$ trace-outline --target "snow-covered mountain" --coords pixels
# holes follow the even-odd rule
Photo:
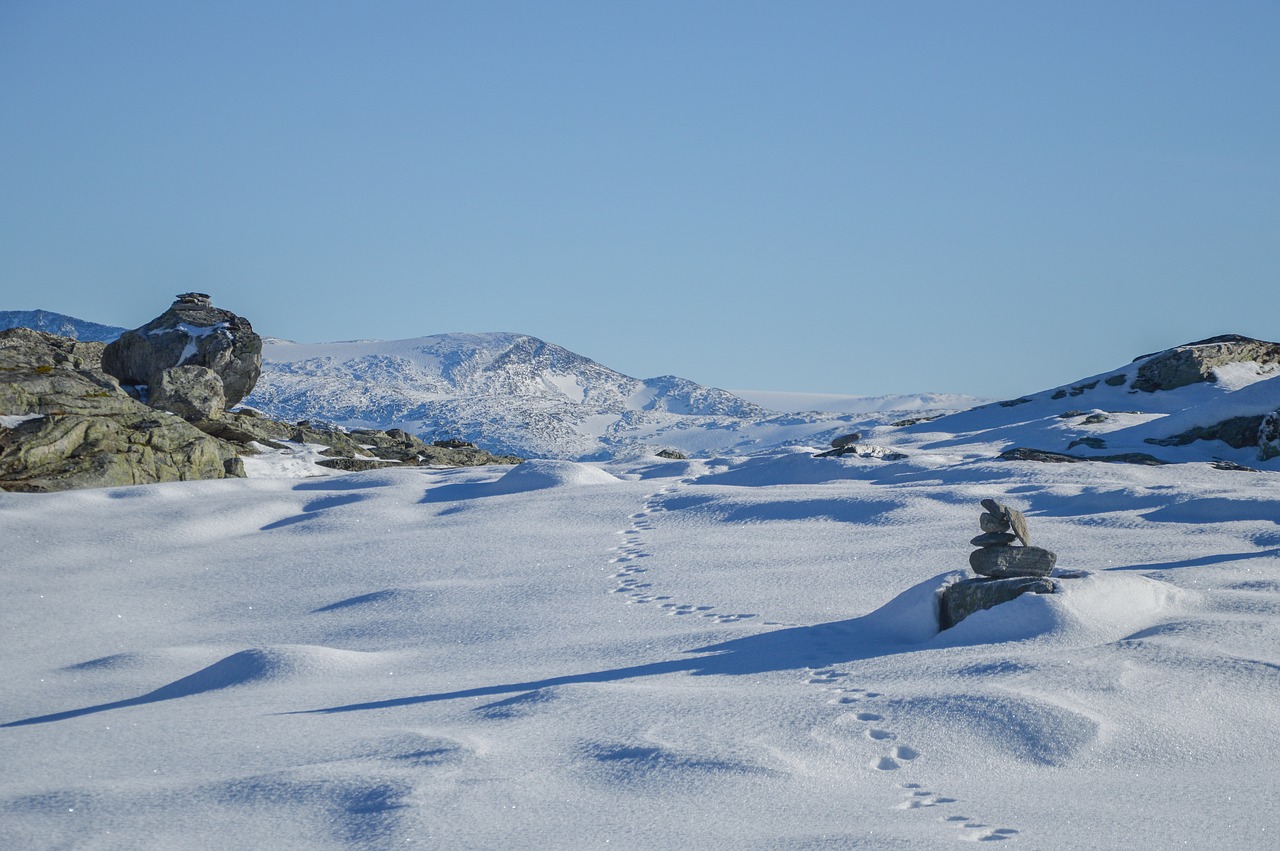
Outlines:
[[[1224,461],[1255,467],[1274,458],[1258,444],[1265,438],[1265,419],[1280,409],[1280,345],[1227,334],[1137,358],[1134,362],[1067,384],[1014,399],[988,404],[894,431],[894,435],[875,434],[875,438],[934,450],[952,448],[979,454],[995,454],[1017,449],[1038,450],[1041,459],[1067,461],[1044,453],[1056,453],[1084,459],[1111,460],[1140,453],[1152,462]]]
[[[514,332],[479,334],[445,334],[405,340],[303,344],[267,338],[264,342],[262,377],[246,403],[276,418],[324,420],[350,427],[398,428],[430,438],[464,437],[494,451],[528,456],[583,459],[612,457],[645,445],[671,447],[686,453],[733,452],[795,442],[825,440],[850,426],[854,418],[836,413],[778,413],[734,394],[675,376],[635,379],[547,341]],[[903,409],[919,408],[922,397],[904,397]]]
[[[16,327],[28,328],[84,341],[110,342],[120,336],[126,329],[87,321],[63,314],[37,309],[0,311],[0,331]]]

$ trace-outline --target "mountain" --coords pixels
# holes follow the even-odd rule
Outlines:
[[[316,419],[353,427],[398,428],[436,438],[462,437],[497,451],[545,457],[591,457],[646,439],[660,440],[666,431],[694,428],[730,428],[743,422],[769,419],[776,414],[727,392],[671,375],[639,381],[566,349],[531,336],[513,333],[445,334],[398,341],[355,341],[307,345],[269,338],[264,341],[262,378],[246,403],[280,419]]]
[[[38,309],[29,311],[0,311],[0,331],[16,327],[23,327],[84,341],[111,342],[127,329],[90,322],[66,315]]]
[[[1130,460],[1142,463],[1212,461],[1251,465],[1271,460],[1266,442],[1276,443],[1274,431],[1280,421],[1280,363],[1280,344],[1234,335],[1224,335],[1141,356],[1130,363],[1057,387],[956,413],[929,422],[910,425],[886,440],[927,449],[959,448],[973,453],[1066,462],[1073,460]]]

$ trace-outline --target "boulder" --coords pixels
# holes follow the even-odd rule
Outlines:
[[[1150,392],[1170,390],[1196,383],[1216,380],[1215,367],[1232,363],[1255,362],[1262,364],[1280,364],[1280,344],[1237,335],[1224,335],[1184,345],[1138,359],[1150,358],[1139,367],[1137,376],[1131,386],[1136,390]]]
[[[96,369],[102,344],[87,344],[26,328],[0,332],[0,411],[10,427],[0,426],[0,490],[49,491],[243,475],[243,468],[232,447],[193,428],[179,418],[153,410],[128,396],[114,379]]]
[[[861,432],[854,432],[834,438],[830,443],[831,447],[835,449],[840,449],[856,443],[861,440]]]
[[[162,371],[149,387],[147,403],[151,407],[177,414],[187,420],[217,419],[225,410],[224,384],[217,374],[207,367],[190,365],[169,368]]]
[[[1019,576],[1047,576],[1052,572],[1057,556],[1052,552],[1036,546],[990,546],[971,551],[969,558],[971,568],[980,576],[999,578]]]
[[[1014,599],[1025,593],[1054,593],[1059,589],[1055,580],[1044,577],[1020,576],[1000,579],[973,579],[959,581],[945,588],[941,593],[939,611],[939,627],[947,630],[975,612],[987,609]]]
[[[126,385],[153,385],[164,370],[179,366],[200,366],[210,368],[222,380],[227,407],[235,405],[251,391],[261,372],[262,342],[247,320],[229,311],[213,307],[208,295],[199,293],[181,294],[167,311],[141,327],[124,333],[120,338],[106,346],[102,358],[102,369]]]
[[[95,487],[110,487],[180,480],[213,479],[244,475],[242,462],[228,446],[200,432],[178,417],[148,410],[129,413],[97,415],[50,415],[22,422],[12,429],[0,429],[0,489],[27,492],[46,492]]]

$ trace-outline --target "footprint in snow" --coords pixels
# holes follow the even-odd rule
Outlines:
[[[715,611],[716,607],[675,601],[670,595],[655,595],[646,590],[652,588],[652,583],[640,576],[648,570],[635,564],[638,560],[651,558],[653,554],[646,548],[643,538],[645,532],[653,528],[650,518],[652,514],[668,510],[659,500],[678,491],[680,487],[690,484],[695,480],[688,478],[663,488],[647,497],[643,509],[629,516],[630,526],[617,532],[622,536],[622,543],[610,550],[614,555],[607,563],[615,568],[610,577],[617,583],[610,593],[625,595],[627,604],[646,604],[659,603],[657,607],[673,617],[701,617],[719,624],[731,624],[758,617],[755,613],[727,613]]]

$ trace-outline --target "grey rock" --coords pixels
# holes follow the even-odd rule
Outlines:
[[[1006,516],[1002,512],[998,515],[989,511],[981,513],[979,520],[979,525],[983,532],[992,533],[1000,533],[1007,532],[1010,528],[1010,524]]]
[[[980,501],[980,505],[991,515],[1007,523],[1008,521],[1004,506],[993,499],[987,498]]]
[[[1198,440],[1219,440],[1234,448],[1240,449],[1260,445],[1264,416],[1256,415],[1229,418],[1213,425],[1202,427],[1194,427],[1184,432],[1164,438],[1148,438],[1143,442],[1163,446],[1183,446]]]
[[[1264,416],[1259,425],[1258,445],[1259,449],[1259,459],[1265,461],[1280,456],[1280,409]]]
[[[1166,391],[1196,383],[1216,380],[1215,367],[1241,362],[1256,362],[1262,364],[1280,364],[1280,344],[1237,335],[1224,335],[1173,348],[1157,354],[1144,356],[1136,360],[1144,360],[1132,385],[1133,389],[1146,392]]]
[[[39,415],[10,429],[0,428],[0,489],[38,492],[244,475],[233,447],[199,431],[177,417],[158,412],[127,396],[115,380],[96,369],[101,344],[86,344],[25,328],[0,332],[0,410],[9,415]]]
[[[1004,451],[999,455],[1000,460],[1015,461],[1032,461],[1048,463],[1066,463],[1089,462],[1124,463],[1151,466],[1164,465],[1168,463],[1145,453],[1121,453],[1112,455],[1083,457],[1057,452],[1021,447],[1015,447]]]
[[[1057,555],[1043,548],[1032,546],[995,546],[978,549],[971,552],[969,557],[970,565],[975,572],[981,576],[1000,578],[1016,576],[1046,576],[1052,572]]]
[[[997,579],[973,579],[957,582],[944,589],[941,595],[939,610],[939,627],[947,630],[975,612],[988,609],[1017,598],[1025,593],[1044,594],[1057,592],[1058,586],[1057,581],[1044,577],[1024,577]]]
[[[229,311],[213,307],[207,295],[196,293],[181,294],[165,313],[139,328],[126,332],[104,349],[101,368],[127,385],[151,385],[166,368],[189,365],[202,366],[212,370],[222,379],[227,406],[234,406],[252,390],[261,372],[262,342],[247,320]]]
[[[1098,412],[1089,415],[1083,419],[1083,424],[1088,425],[1100,424],[1109,420],[1110,418],[1107,413]]]
[[[1029,531],[1025,515],[1019,510],[1006,506],[1005,511],[1011,525],[1013,533],[1020,542],[1025,546],[1030,545],[1030,538]]]
[[[676,450],[667,448],[659,451],[655,454],[659,457],[670,460],[687,460],[687,456],[683,453]]]
[[[204,366],[184,365],[163,370],[150,386],[147,404],[154,408],[174,413],[188,420],[202,420],[215,419],[223,413],[225,408],[224,383],[214,371]]]
[[[834,438],[830,443],[832,448],[839,449],[849,446],[860,441],[862,436],[860,432],[855,432]]]
[[[1077,446],[1085,446],[1092,449],[1098,450],[1106,448],[1106,443],[1103,438],[1095,437],[1084,437],[1071,441],[1066,448],[1069,450]]]
[[[1011,543],[1016,539],[1015,535],[1007,532],[991,531],[975,537],[970,541],[971,545],[979,547],[1006,546]]]

